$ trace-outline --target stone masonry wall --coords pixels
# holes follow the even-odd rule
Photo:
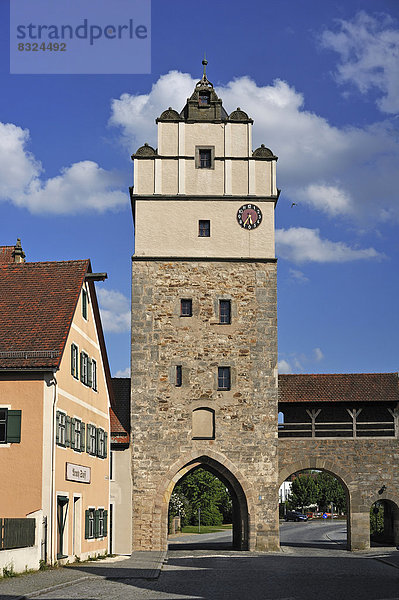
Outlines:
[[[363,549],[369,547],[369,511],[374,501],[387,499],[392,501],[399,507],[399,472],[398,468],[399,454],[399,439],[307,439],[279,439],[278,441],[279,485],[291,474],[300,470],[310,468],[327,470],[341,478],[348,490],[350,503],[349,528],[349,544],[352,549]],[[387,486],[385,491],[381,496],[378,492],[383,485]]]
[[[166,498],[165,482],[169,483],[185,456],[192,458],[204,456],[220,457],[220,464],[229,465],[244,489],[250,491],[247,498],[250,515],[250,548],[273,549],[278,548],[277,493],[277,398],[276,375],[277,355],[276,284],[276,261],[265,262],[133,260],[132,316],[132,398],[133,548],[137,550],[161,549],[165,547],[165,513],[159,510],[160,502]],[[215,410],[215,440],[192,440],[192,411],[201,407]],[[231,366],[232,384],[230,391],[217,391],[217,366]],[[219,324],[218,299],[231,299],[232,323],[228,325]],[[180,298],[193,298],[193,317],[180,317]],[[175,387],[173,367],[178,364],[183,366],[183,382],[181,387]]]

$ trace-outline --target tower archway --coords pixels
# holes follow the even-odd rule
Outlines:
[[[189,473],[200,468],[209,472],[215,476],[225,485],[229,492],[232,500],[233,528],[232,548],[239,550],[249,550],[253,544],[251,537],[250,512],[253,501],[250,487],[241,474],[237,472],[231,464],[227,465],[208,455],[202,455],[184,462],[184,464],[178,464],[170,470],[168,481],[164,481],[161,489],[159,489],[153,511],[154,519],[159,521],[157,529],[160,533],[160,548],[167,549],[168,523],[168,510],[170,498],[176,483]],[[223,459],[224,463],[230,462]]]

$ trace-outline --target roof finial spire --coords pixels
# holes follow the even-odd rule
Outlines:
[[[206,67],[208,63],[207,59],[206,61],[206,56],[204,51],[204,59],[202,60],[203,70],[203,78],[206,79]]]

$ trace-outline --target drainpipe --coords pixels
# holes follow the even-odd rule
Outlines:
[[[55,500],[54,496],[55,484],[55,425],[56,421],[55,417],[56,413],[57,389],[57,381],[55,375],[55,371],[53,371],[53,379],[50,385],[54,385],[54,390],[52,408],[52,419],[51,442],[51,480],[50,503],[50,532],[49,536],[50,546],[50,553],[49,551],[50,562],[52,565],[53,559],[53,550],[54,528]]]

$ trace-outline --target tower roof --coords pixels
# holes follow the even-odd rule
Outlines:
[[[204,58],[202,62],[203,66],[203,76],[197,83],[192,94],[179,114],[178,112],[170,107],[162,113],[160,117],[156,119],[156,122],[174,121],[197,122],[224,122],[231,121],[244,123],[253,122],[244,111],[239,108],[229,116],[222,104],[222,99],[217,96],[213,85],[208,79],[206,73],[206,68],[208,61]]]

